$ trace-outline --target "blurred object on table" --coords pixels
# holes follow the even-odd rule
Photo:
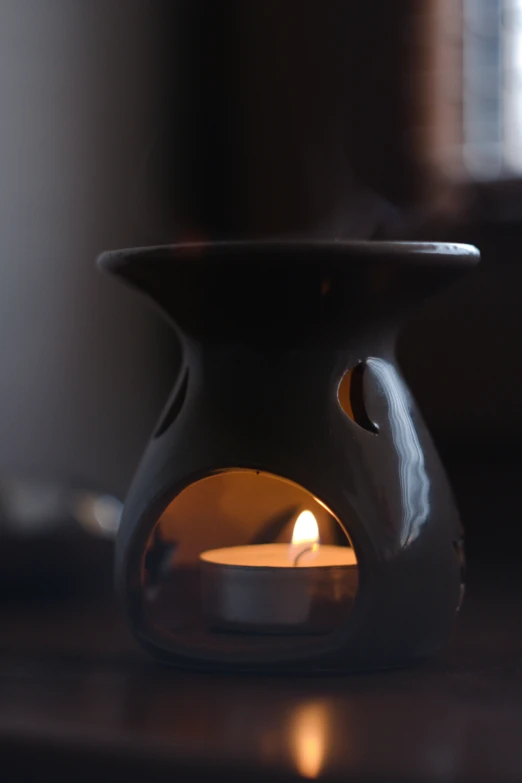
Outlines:
[[[64,486],[62,482],[22,479],[18,478],[3,478],[0,482],[0,604],[28,601],[69,600],[77,595],[108,593],[112,591],[112,542],[118,527],[123,504],[112,495]]]

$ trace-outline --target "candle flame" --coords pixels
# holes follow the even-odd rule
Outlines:
[[[319,531],[317,521],[313,513],[309,510],[305,510],[300,513],[295,522],[292,537],[292,546],[300,546],[304,544],[318,544],[320,540]]]

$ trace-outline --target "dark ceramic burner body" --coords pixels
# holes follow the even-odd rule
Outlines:
[[[461,530],[450,488],[429,436],[394,359],[395,332],[408,309],[439,288],[449,284],[478,260],[478,252],[470,246],[393,243],[263,243],[191,245],[110,253],[102,256],[102,266],[151,296],[175,323],[184,346],[184,363],[175,391],[149,444],[130,491],[117,540],[116,575],[132,627],[141,642],[160,657],[183,664],[220,667],[307,670],[365,670],[410,664],[432,654],[448,634],[461,598]],[[261,636],[245,653],[231,641],[230,651],[188,647],[154,631],[142,617],[144,553],[159,517],[176,496],[197,479],[230,468],[243,468],[277,475],[305,488],[329,508],[349,535],[359,563],[358,590],[353,610],[334,634],[306,639],[272,649]],[[347,370],[358,366],[360,386],[352,415],[339,403],[339,386]]]

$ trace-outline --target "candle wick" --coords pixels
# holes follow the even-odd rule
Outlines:
[[[317,549],[317,543],[316,545],[315,543],[305,548],[298,553],[293,562],[293,566],[297,568],[299,561],[304,554],[315,551],[316,547]]]

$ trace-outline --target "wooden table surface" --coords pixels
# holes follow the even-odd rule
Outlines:
[[[109,601],[72,599],[44,604],[25,603],[0,609],[0,753],[3,769],[14,768],[18,781],[30,774],[32,779],[91,780],[97,775],[153,780],[292,780],[318,777],[334,781],[477,781],[522,781],[522,581],[515,569],[499,569],[488,578],[472,571],[467,600],[451,641],[436,659],[417,669],[361,676],[304,678],[204,675],[163,668],[139,651],[125,629],[117,607]]]

